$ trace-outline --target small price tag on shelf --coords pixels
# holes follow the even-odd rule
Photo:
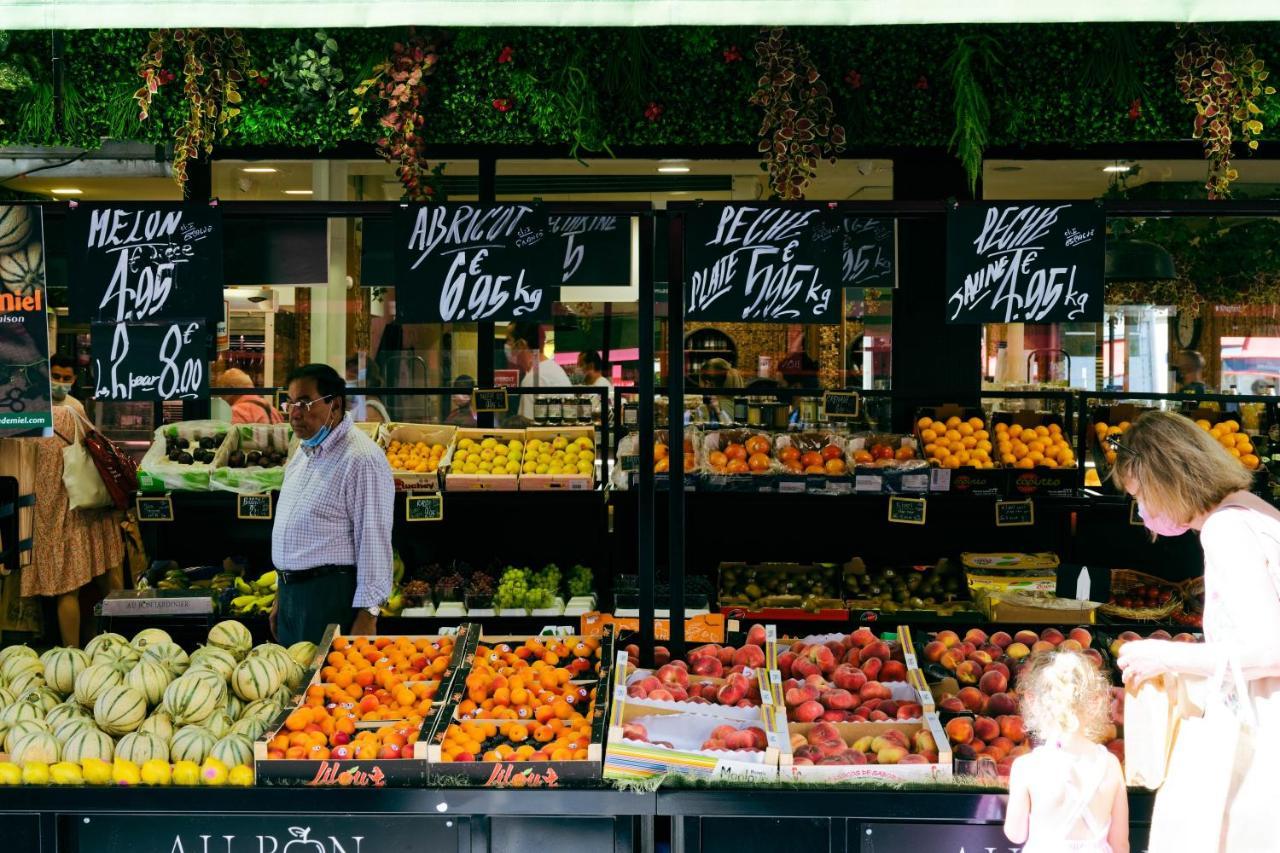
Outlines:
[[[175,519],[171,496],[166,494],[162,496],[144,496],[140,495],[135,498],[135,506],[139,522],[171,522]]]
[[[271,520],[273,516],[273,499],[270,493],[247,495],[242,494],[237,496],[237,518],[243,520]]]
[[[860,395],[853,391],[826,391],[823,397],[822,406],[823,420],[844,419],[857,419],[860,414]]]
[[[409,492],[406,496],[406,522],[419,522],[440,521],[443,517],[443,496],[440,492],[422,493]]]
[[[995,522],[997,527],[1008,527],[1033,526],[1035,522],[1034,505],[1033,501],[1029,499],[1021,501],[995,501]]]
[[[896,496],[892,496],[889,501],[888,514],[888,522],[922,526],[926,524],[927,499],[921,498],[908,498]]]
[[[477,412],[504,412],[508,409],[507,388],[482,389],[477,388],[472,391],[473,407]]]

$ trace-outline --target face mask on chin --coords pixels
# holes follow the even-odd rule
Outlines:
[[[300,439],[300,444],[306,447],[313,448],[318,446],[328,437],[332,430],[330,423],[326,422],[311,438],[305,439]]]

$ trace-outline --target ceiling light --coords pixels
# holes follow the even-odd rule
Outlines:
[[[308,189],[287,189],[282,192],[287,195],[293,195],[306,196],[313,195],[314,190]]]
[[[1128,164],[1119,163],[1102,167],[1102,171],[1108,173],[1126,173],[1132,170],[1132,165]]]
[[[659,173],[674,174],[690,172],[690,167],[686,165],[671,165],[667,166],[660,166],[656,169]]]
[[[280,170],[274,167],[260,166],[256,166],[252,167],[244,167],[240,170],[246,173],[276,173]]]
[[[52,188],[49,192],[59,195],[80,195],[84,192],[78,188]]]

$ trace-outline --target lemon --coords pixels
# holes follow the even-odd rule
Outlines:
[[[551,442],[553,449],[563,449],[567,447],[568,443],[567,439],[562,436],[558,436]]]
[[[583,461],[578,463],[578,472],[584,475],[592,475],[594,466],[593,463],[589,461]]]
[[[481,451],[480,455],[480,459],[483,461],[488,462],[493,460],[495,456],[494,450],[490,449],[486,449]]]
[[[22,768],[15,764],[8,762],[0,763],[0,785],[9,786],[21,784],[22,780]]]
[[[537,439],[531,439],[527,445],[527,449],[531,452],[535,452],[542,446],[542,442]],[[517,440],[513,440],[508,444],[509,449],[513,451],[520,449],[520,442]]]
[[[497,439],[490,437],[482,440],[481,444],[481,448],[490,449],[497,445]]]
[[[115,759],[112,769],[112,778],[115,784],[123,786],[135,786],[141,784],[140,772],[138,767],[134,762],[123,759]]]
[[[80,785],[84,782],[80,766],[73,762],[59,762],[50,767],[49,772],[52,783],[58,785]]]
[[[468,462],[462,466],[462,473],[467,474],[475,474],[479,471],[475,464]]]
[[[140,773],[142,783],[148,785],[168,786],[171,782],[172,771],[168,761],[161,759],[152,759],[147,761],[142,765]]]
[[[473,464],[478,464],[483,458],[480,452],[471,452],[466,455],[465,462]]]
[[[173,768],[172,775],[172,780],[175,785],[190,786],[200,785],[201,770],[199,765],[192,761],[184,760],[176,763]]]
[[[200,771],[200,784],[206,786],[221,786],[227,783],[229,775],[228,769],[224,763],[218,759],[209,756]]]
[[[85,782],[91,785],[107,785],[111,783],[112,770],[111,765],[105,761],[95,758],[85,758],[82,763],[82,775]]]
[[[552,460],[552,455],[548,453],[544,452],[537,457],[537,461],[541,464],[549,464]]]
[[[515,461],[507,462],[506,471],[509,474],[518,474],[521,469],[520,463]]]
[[[231,770],[228,775],[227,781],[229,785],[236,786],[253,786],[255,779],[253,768],[247,765],[239,765]]]
[[[50,775],[48,765],[42,762],[29,762],[22,766],[21,776],[23,784],[32,785],[47,785],[50,781]]]
[[[465,450],[474,446],[474,441],[469,438],[461,438],[458,443],[458,448],[461,450]]]
[[[535,473],[537,466],[536,462],[531,461],[527,462],[523,465],[523,473]]]
[[[548,465],[544,463],[541,463],[536,466],[535,473],[540,475],[548,473]]]
[[[493,451],[495,455],[502,456],[506,456],[510,454],[509,448],[503,445],[499,444],[494,447]]]

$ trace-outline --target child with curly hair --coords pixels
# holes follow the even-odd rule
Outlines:
[[[1123,773],[1117,758],[1098,742],[1110,725],[1110,687],[1102,675],[1089,659],[1076,652],[1064,651],[1035,654],[1020,679],[1022,716],[1038,745],[1034,750],[1013,762],[1004,830],[1008,838],[1028,853],[1128,853],[1128,802]]]

